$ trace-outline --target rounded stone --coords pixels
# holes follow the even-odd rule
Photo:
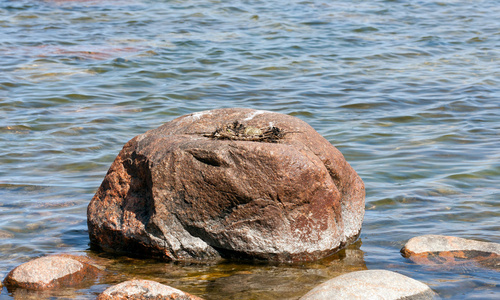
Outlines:
[[[500,255],[500,244],[473,240],[450,236],[436,235],[425,235],[412,238],[406,243],[402,250],[402,252],[409,254],[419,254],[429,252],[456,251],[480,251]]]
[[[92,246],[110,252],[157,257],[169,260],[236,258],[282,261],[308,261],[328,256],[354,241],[360,233],[364,212],[364,184],[340,152],[310,126],[298,118],[277,113],[247,109],[221,109],[196,113],[180,117],[134,138],[126,144],[118,155],[88,207],[88,227]]]
[[[98,296],[97,300],[140,300],[144,299],[167,300],[203,300],[201,298],[163,284],[154,281],[144,280],[130,280],[110,287]]]
[[[319,285],[299,299],[302,300],[308,300],[363,299],[377,299],[394,300],[398,299],[413,300],[435,299],[436,295],[428,286],[418,281],[395,272],[384,270],[367,270],[361,271],[353,272],[336,277],[324,283]]]
[[[416,263],[428,265],[446,265],[451,266],[461,264],[477,264],[487,268],[500,269],[500,244],[473,240],[450,236],[436,235],[425,235],[416,237],[410,239],[401,250],[402,255]]]
[[[93,278],[102,271],[100,269],[88,263],[89,259],[83,257],[70,255],[52,255],[38,258],[20,265],[12,270],[5,279],[4,283],[7,287],[22,288],[36,290],[50,289],[62,286],[73,286],[79,284],[86,279]]]

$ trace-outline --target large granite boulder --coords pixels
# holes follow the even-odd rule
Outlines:
[[[88,258],[83,256],[67,255],[52,255],[38,258],[22,264],[12,270],[5,279],[4,283],[9,288],[20,288],[32,290],[43,290],[64,287],[77,286],[88,281],[94,280],[96,276],[104,272],[98,267]]]
[[[159,127],[137,136],[128,142],[116,158],[88,207],[88,225],[91,244],[106,251],[164,258],[170,260],[215,259],[223,257],[285,261],[304,261],[317,259],[333,253],[356,239],[360,232],[364,213],[364,184],[339,151],[306,123],[294,117],[277,113],[247,109],[219,109],[182,116]]]

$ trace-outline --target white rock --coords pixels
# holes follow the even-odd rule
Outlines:
[[[386,300],[399,299],[411,300],[422,299],[435,299],[435,293],[426,285],[418,281],[395,272],[383,270],[369,270],[348,273],[334,278],[316,287],[301,298],[299,300],[324,300],[347,299],[382,299]]]

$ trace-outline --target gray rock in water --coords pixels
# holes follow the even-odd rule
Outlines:
[[[9,288],[21,288],[33,290],[41,290],[61,287],[76,286],[87,280],[93,280],[102,270],[92,264],[90,259],[81,256],[67,255],[52,255],[35,259],[26,263],[20,265],[11,271],[4,280],[4,284]]]
[[[299,299],[302,300],[314,300],[375,299],[395,300],[397,299],[414,300],[435,299],[436,295],[428,286],[418,281],[398,273],[384,270],[369,270],[348,273],[334,278],[316,287]]]
[[[413,254],[417,254],[429,252],[456,251],[480,251],[500,255],[500,244],[473,240],[450,236],[436,235],[425,235],[412,238],[405,245],[402,251]]]
[[[247,109],[221,109],[196,113],[180,117],[158,128],[137,136],[127,143],[111,166],[103,182],[88,207],[88,225],[91,244],[106,251],[164,258],[168,260],[213,259],[229,257],[283,261],[308,261],[330,255],[356,239],[360,232],[364,213],[364,184],[339,151],[306,123],[297,118],[277,113]]]
[[[449,266],[472,263],[477,263],[486,268],[500,269],[500,244],[496,243],[485,242],[449,236],[437,235],[425,235],[411,238],[401,250],[402,255],[410,259],[415,263],[429,265],[445,265]]]
[[[163,284],[154,281],[144,280],[130,280],[110,287],[98,296],[97,300],[137,300],[144,299],[167,300],[203,300],[201,298]]]

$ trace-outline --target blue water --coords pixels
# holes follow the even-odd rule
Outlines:
[[[0,280],[14,267],[33,258],[52,253],[86,254],[106,261],[110,273],[88,288],[48,293],[42,297],[92,299],[110,285],[134,277],[157,280],[208,299],[296,299],[320,283],[345,272],[364,269],[386,269],[396,271],[426,283],[444,299],[500,299],[500,272],[488,269],[454,267],[438,269],[414,264],[399,255],[399,250],[412,236],[433,233],[500,243],[500,18],[500,4],[494,0],[464,1],[453,0],[331,1],[234,1],[28,0],[14,1],[0,0]],[[131,138],[186,113],[223,107],[247,107],[289,114],[308,122],[342,152],[366,184],[366,214],[360,241],[328,260],[298,266],[233,264],[197,265],[172,264],[103,256],[89,251],[85,209],[121,147]],[[3,288],[0,299],[20,298]]]

